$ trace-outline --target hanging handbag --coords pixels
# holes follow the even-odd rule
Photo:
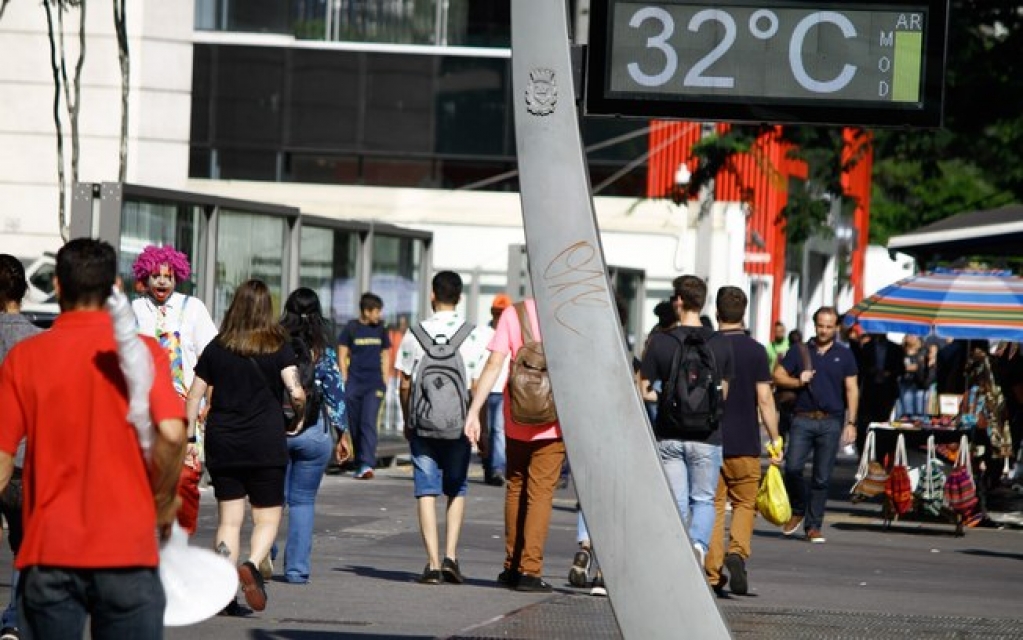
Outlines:
[[[885,485],[885,494],[895,514],[901,515],[911,511],[913,504],[913,495],[907,462],[907,458],[904,435],[900,433],[897,439],[893,466]]]
[[[946,479],[944,490],[945,501],[950,509],[963,516],[968,516],[973,513],[978,503],[975,484],[972,472],[970,457],[968,437],[963,435],[960,442],[958,456],[954,467]]]
[[[864,448],[856,476],[856,481],[850,491],[853,503],[863,501],[884,493],[888,478],[888,474],[882,465],[875,460],[875,445],[876,435],[873,430],[869,430],[865,439]]]
[[[944,490],[946,479],[942,462],[937,458],[934,435],[929,435],[927,442],[927,459],[921,475],[916,493],[920,509],[924,512],[934,516],[940,516],[945,506]]]

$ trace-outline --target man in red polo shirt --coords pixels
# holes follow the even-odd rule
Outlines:
[[[107,242],[76,238],[57,253],[56,268],[57,290],[62,312],[50,330],[13,347],[0,370],[0,405],[5,409],[0,424],[0,488],[7,484],[13,470],[13,455],[22,436],[28,437],[23,474],[25,535],[15,564],[22,573],[22,628],[37,638],[81,638],[86,618],[91,615],[92,638],[161,638],[165,598],[158,574],[157,526],[165,533],[177,511],[176,485],[185,447],[184,406],[173,387],[167,356],[153,339],[143,338],[154,359],[154,379],[150,395],[150,412],[155,429],[151,464],[146,465],[134,426],[128,420],[127,386],[119,365],[112,320],[103,305],[115,281],[117,264],[115,251]]]

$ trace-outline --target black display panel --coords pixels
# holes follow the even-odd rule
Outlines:
[[[750,122],[935,127],[941,126],[948,11],[946,0],[813,2],[802,0],[725,0],[717,3],[706,0],[597,0],[592,7],[586,94],[586,114]]]

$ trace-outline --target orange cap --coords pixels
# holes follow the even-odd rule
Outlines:
[[[509,296],[503,293],[500,293],[495,296],[492,302],[492,309],[502,310],[512,305],[512,302]]]

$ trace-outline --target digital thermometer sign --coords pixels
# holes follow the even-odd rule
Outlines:
[[[705,0],[661,0],[657,2],[606,0],[593,2],[587,76],[586,111],[591,114],[762,122],[936,127],[941,124],[947,15],[947,5],[936,0],[919,0],[905,4],[872,1],[832,2],[727,0],[713,4]]]

